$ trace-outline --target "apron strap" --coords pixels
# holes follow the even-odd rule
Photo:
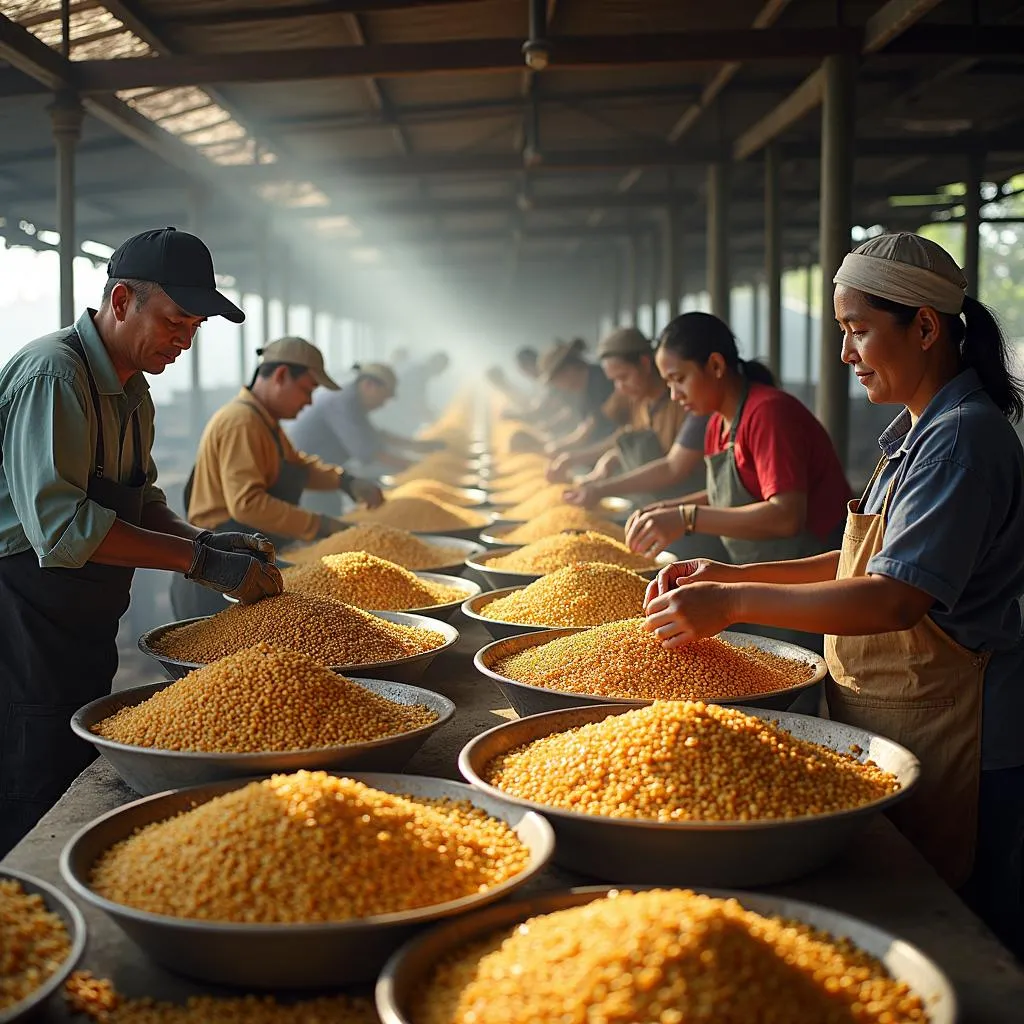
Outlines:
[[[101,478],[104,476],[105,448],[100,400],[93,375],[81,340],[75,328],[64,342],[81,358],[86,374],[92,403],[97,425],[97,438],[94,456],[94,475]]]
[[[883,455],[876,466],[863,491],[857,506],[858,511],[863,508],[869,493],[889,460],[887,456]],[[887,519],[888,511],[895,484],[895,473],[886,489],[880,514],[884,525]]]
[[[736,437],[742,414],[749,392],[749,382],[744,379],[744,387],[727,437],[725,450],[729,450],[734,447]]]
[[[264,424],[271,435],[277,448],[282,464],[286,461],[283,445],[280,438],[279,429],[274,427],[267,420],[260,408],[252,403],[241,398],[237,398],[235,401],[250,409],[260,420]]]

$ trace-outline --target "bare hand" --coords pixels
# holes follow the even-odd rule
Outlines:
[[[578,482],[575,487],[567,490],[563,493],[563,500],[569,504],[575,505],[586,508],[596,505],[600,498],[594,485],[586,482]]]
[[[675,562],[661,570],[656,578],[649,584],[645,597],[645,606],[655,598],[679,587],[699,582],[740,582],[734,566],[703,558]]]
[[[554,458],[550,463],[546,470],[546,477],[549,483],[553,483],[564,482],[568,480],[571,461],[571,456],[567,453],[562,453]]]
[[[636,553],[652,558],[668,548],[670,544],[685,534],[685,526],[678,507],[668,509],[660,509],[643,512],[631,518],[627,524],[626,543]]]
[[[677,588],[654,598],[646,607],[645,627],[656,635],[666,649],[675,649],[697,640],[714,636],[738,620],[736,588],[729,584],[709,582],[696,582]]]
[[[383,491],[375,484],[366,480],[355,478],[350,481],[351,498],[356,501],[365,504],[367,508],[372,509],[380,507],[384,502]]]

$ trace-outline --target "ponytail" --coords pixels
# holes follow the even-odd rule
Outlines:
[[[697,363],[704,367],[713,353],[721,355],[728,370],[742,375],[750,382],[776,386],[774,376],[768,367],[755,360],[740,359],[736,338],[726,323],[716,316],[702,312],[689,312],[676,317],[665,327],[658,338],[657,347],[671,352],[679,358]]]
[[[998,323],[990,309],[976,299],[968,296],[964,298],[962,323],[956,318],[960,328],[959,349],[964,365],[975,370],[985,389],[996,405],[1011,422],[1018,423],[1024,416],[1024,384],[1011,372],[1009,347]]]
[[[739,370],[749,383],[758,383],[777,388],[777,383],[770,368],[758,360],[751,360],[739,359]]]

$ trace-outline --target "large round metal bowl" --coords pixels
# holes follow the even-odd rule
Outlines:
[[[571,627],[533,631],[533,627],[517,627],[515,633],[480,649],[474,657],[475,668],[495,683],[521,717],[545,712],[599,704],[618,704],[635,707],[650,704],[650,700],[610,697],[605,695],[565,692],[520,682],[498,673],[494,666],[503,658],[580,631],[582,627]],[[726,705],[741,704],[760,708],[782,710],[788,709],[802,692],[821,681],[827,673],[827,667],[821,655],[788,643],[759,635],[724,630],[718,637],[737,646],[752,646],[795,660],[808,662],[813,668],[813,674],[805,681],[779,690],[733,698],[715,699],[715,703]],[[490,621],[478,616],[485,625]]]
[[[481,508],[489,504],[488,492],[480,487],[457,487],[456,490],[460,492],[460,496],[463,500],[458,503],[460,507],[472,509],[476,509]],[[390,496],[386,490],[385,497]]]
[[[419,539],[430,544],[452,549],[458,549],[463,556],[461,560],[455,563],[430,568],[430,572],[455,576],[465,576],[467,569],[465,560],[477,557],[487,551],[486,547],[474,539],[470,540],[447,535],[415,533]]]
[[[490,526],[480,531],[479,541],[489,549],[502,548],[518,548],[525,545],[521,543],[510,543],[507,536],[524,523],[500,518],[495,518]],[[622,541],[625,533],[612,539]]]
[[[601,817],[538,804],[509,795],[484,781],[486,766],[496,757],[537,739],[630,711],[621,705],[598,705],[551,712],[509,722],[475,737],[462,749],[458,765],[464,777],[482,791],[544,814],[554,827],[557,841],[556,861],[566,868],[606,882],[754,887],[791,880],[817,869],[841,853],[874,813],[885,810],[905,797],[919,778],[919,762],[905,747],[865,730],[813,717],[750,707],[737,707],[741,711],[774,722],[798,738],[846,753],[859,746],[859,760],[870,760],[895,775],[902,787],[895,793],[858,808],[839,812],[780,820],[720,822],[669,822]]]
[[[455,705],[445,696],[415,686],[381,680],[352,680],[367,690],[395,703],[426,706],[437,715],[435,721],[412,731],[374,741],[327,748],[257,753],[220,753],[166,750],[122,744],[95,734],[92,727],[126,707],[137,706],[175,681],[167,680],[118,691],[88,704],[75,713],[71,721],[72,732],[93,744],[130,788],[142,795],[258,775],[319,769],[326,770],[400,772],[431,734],[445,724],[454,715]]]
[[[466,559],[466,566],[483,578],[493,590],[530,584],[546,573],[528,573],[492,568],[489,564],[493,559],[507,555],[519,550],[521,546],[509,546],[500,548],[494,548]],[[669,551],[664,551],[655,558],[656,567],[649,570],[633,570],[646,579],[654,579],[662,568],[679,560],[677,555]]]
[[[521,585],[481,593],[465,601],[461,606],[463,614],[468,618],[481,624],[494,639],[499,640],[530,633],[543,632],[558,628],[548,625],[539,625],[515,623],[488,618],[482,614],[482,609],[492,601],[505,597],[525,587]],[[575,627],[571,631],[587,627]]]
[[[414,1011],[438,964],[462,948],[484,939],[496,932],[511,928],[529,918],[589,903],[608,894],[609,887],[586,887],[503,903],[442,924],[405,944],[386,964],[376,985],[375,1002],[383,1024],[412,1024]],[[704,888],[707,895],[738,900],[743,907],[756,913],[801,921],[838,939],[848,939],[883,963],[895,979],[906,983],[925,1005],[930,1024],[955,1024],[957,1013],[955,990],[939,967],[915,947],[878,927],[830,909],[780,896]]]
[[[454,645],[460,636],[457,630],[448,623],[421,615],[401,612],[372,612],[378,617],[396,624],[427,629],[442,635],[446,639],[443,644],[429,651],[389,661],[352,665],[331,665],[331,670],[347,676],[375,679],[385,678],[397,682],[414,682],[420,678],[438,654]],[[171,630],[200,621],[204,617],[195,617],[159,626],[142,634],[138,642],[138,649],[158,662],[172,679],[180,678],[202,665],[172,658],[159,652],[157,648],[162,637]],[[253,644],[259,641],[259,637],[253,637]]]
[[[75,969],[85,950],[87,938],[86,924],[81,913],[72,901],[53,885],[32,876],[10,868],[0,867],[0,879],[13,879],[19,883],[24,892],[41,896],[47,910],[59,916],[67,931],[70,941],[69,954],[52,975],[25,998],[14,1004],[0,1009],[0,1024],[6,1024],[29,1017],[54,994],[59,991],[70,974]]]
[[[543,817],[477,791],[463,784],[440,779],[394,774],[358,773],[350,776],[374,788],[420,798],[466,800],[513,827],[530,852],[530,863],[518,876],[483,893],[411,911],[333,923],[251,925],[177,918],[137,910],[102,898],[88,885],[92,866],[106,850],[148,824],[162,821],[246,784],[246,780],[235,780],[147,797],[106,813],[79,831],[63,849],[60,865],[63,877],[76,895],[108,914],[153,960],[170,970],[206,982],[258,989],[284,989],[330,987],[371,982],[394,950],[426,924],[470,910],[502,898],[523,885],[543,869],[553,852],[553,830]]]

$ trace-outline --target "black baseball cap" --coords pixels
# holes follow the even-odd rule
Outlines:
[[[217,290],[212,255],[203,241],[193,234],[170,227],[142,232],[128,239],[114,252],[107,265],[108,278],[146,281],[158,284],[175,303],[191,316],[202,317],[222,316],[234,323],[244,323],[245,313]]]

